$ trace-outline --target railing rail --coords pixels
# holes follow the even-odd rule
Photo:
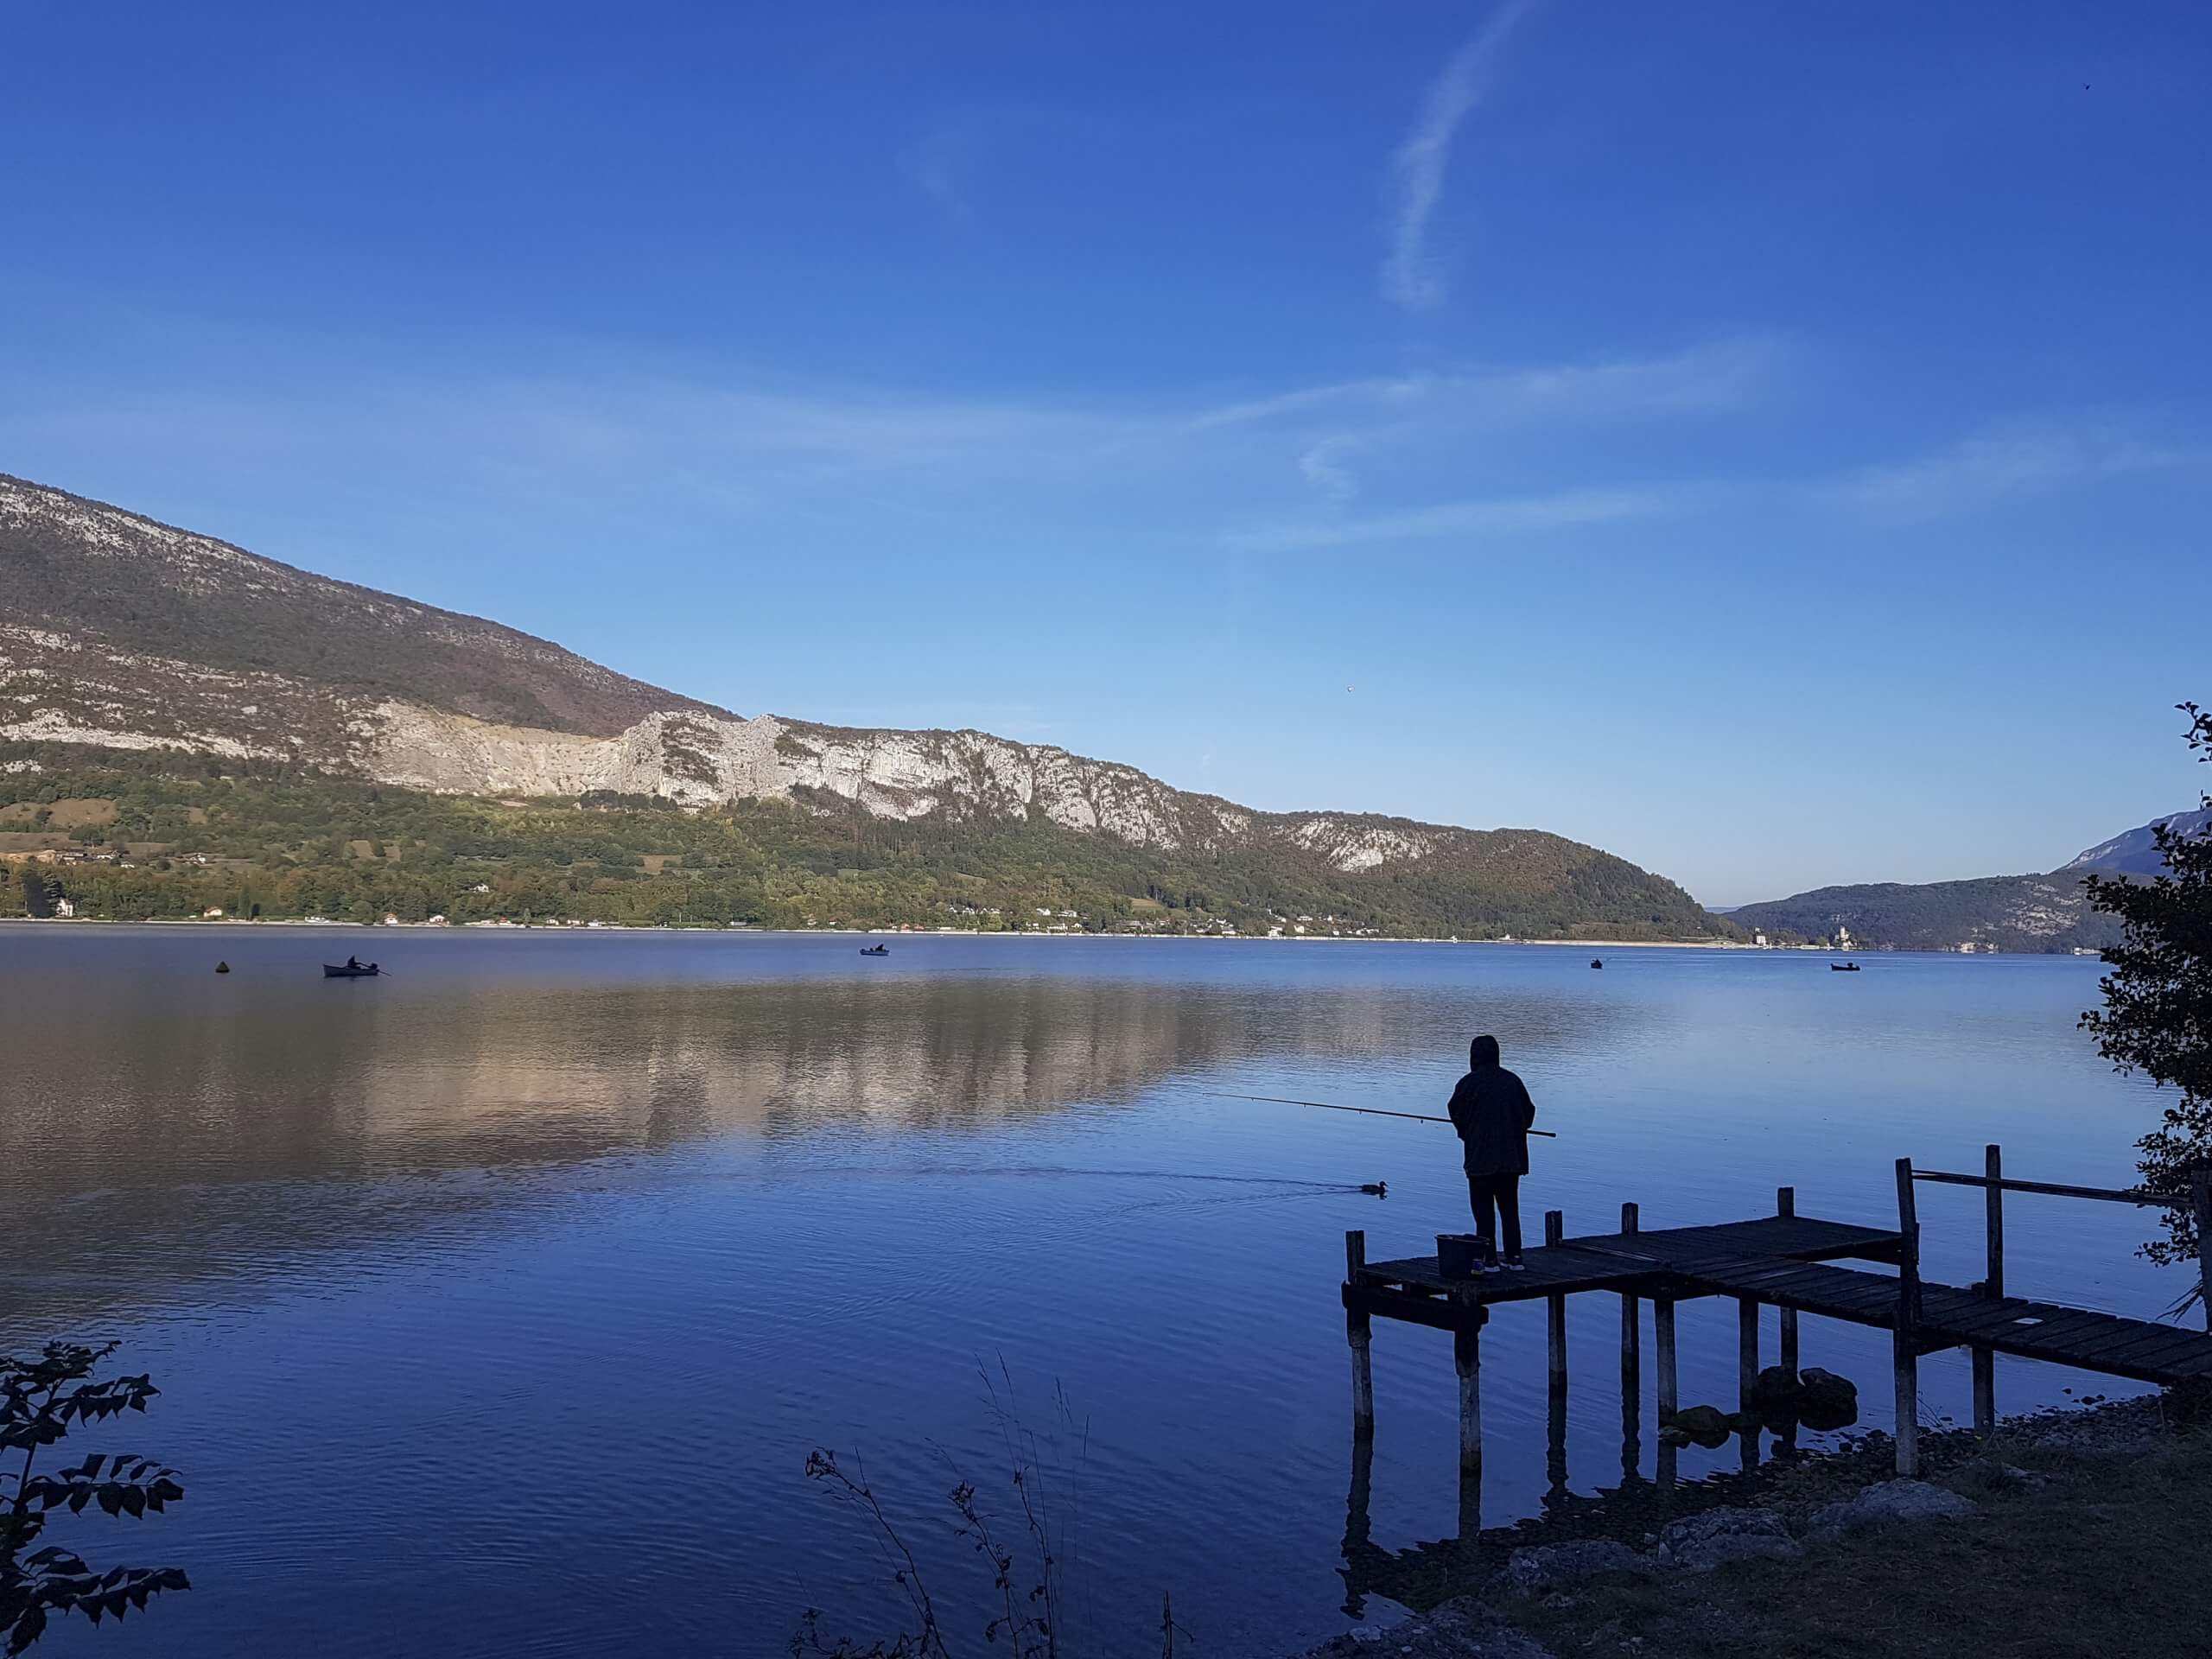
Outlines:
[[[2186,1193],[2158,1193],[2141,1189],[2113,1189],[1984,1176],[1914,1168],[1912,1174],[1915,1180],[2133,1204],[2146,1207],[2188,1208],[2193,1205],[2193,1195]]]
[[[1897,1164],[1900,1230],[1907,1235],[1909,1257],[1916,1230],[1911,1188],[1916,1180],[1978,1188],[1984,1191],[1986,1234],[1986,1274],[1982,1289],[1986,1295],[1998,1299],[2005,1295],[2003,1193],[2008,1191],[2121,1203],[2190,1212],[2195,1224],[2199,1275],[2196,1294],[2209,1332],[2212,1330],[2212,1163],[2200,1163],[2192,1169],[2190,1192],[2167,1194],[2141,1188],[2117,1189],[2011,1179],[2003,1175],[2001,1147],[1993,1143],[1986,1147],[1986,1173],[1979,1175],[1914,1168],[1907,1159]],[[1993,1357],[1986,1348],[1974,1351],[1976,1423],[1986,1432],[1994,1422]],[[1909,1302],[1917,1294],[1908,1274],[1900,1291],[1900,1329],[1910,1317]]]

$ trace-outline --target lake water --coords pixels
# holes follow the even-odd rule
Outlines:
[[[2094,961],[1876,956],[1847,978],[1813,954],[1628,950],[1473,947],[912,938],[865,962],[849,937],[0,927],[8,1063],[0,1119],[0,1351],[62,1335],[109,1340],[164,1389],[150,1416],[97,1436],[177,1465],[189,1497],[161,1519],[67,1522],[89,1557],[184,1565],[197,1587],[118,1630],[58,1628],[58,1652],[779,1655],[810,1605],[836,1631],[888,1635],[899,1607],[861,1517],[803,1473],[816,1446],[863,1468],[923,1563],[947,1622],[978,1649],[984,1586],[943,1495],[964,1477],[1008,1531],[1019,1530],[1003,1410],[1037,1437],[1067,1559],[1068,1624],[1091,1654],[1155,1652],[1162,1592],[1202,1654],[1278,1655],[1346,1627],[1342,1561],[1350,1443],[1341,1234],[1364,1226],[1375,1256],[1418,1253],[1467,1215],[1454,1141],[1439,1128],[1209,1098],[1217,1090],[1439,1111],[1475,1031],[1497,1032],[1559,1140],[1538,1142],[1525,1210],[1564,1209],[1570,1231],[1609,1230],[1630,1198],[1648,1227],[1766,1214],[1786,1182],[1804,1213],[1894,1225],[1893,1159],[1975,1171],[1990,1140],[2021,1176],[2124,1185],[2156,1095],[2110,1072],[2073,1026],[2097,994]],[[1371,1538],[1391,1551],[1452,1535],[1458,1521],[1453,1375],[1446,1336],[1378,1322]],[[2129,1207],[2015,1196],[2007,1211],[2011,1287],[2149,1316],[2185,1287],[2131,1255],[2145,1219]],[[1536,1303],[1501,1310],[1484,1338],[1486,1524],[1537,1511],[1547,1486],[1543,1313]],[[1617,1302],[1573,1301],[1567,1478],[1581,1492],[1620,1478]],[[1691,1302],[1681,1310],[1682,1400],[1734,1403],[1733,1306]],[[1930,1278],[1980,1277],[1980,1194],[1933,1186],[1920,1193]],[[1887,1338],[1807,1319],[1803,1357],[1858,1379],[1872,1426],[1888,1425]],[[2000,1360],[2002,1409],[2126,1386]],[[1956,1353],[1923,1364],[1924,1415],[1967,1415],[1967,1363]],[[316,965],[356,950],[396,970],[379,982],[323,982]],[[1732,1465],[1734,1448],[1683,1453],[1684,1473]]]

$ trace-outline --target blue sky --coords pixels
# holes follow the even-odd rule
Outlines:
[[[0,105],[0,468],[120,503],[313,569],[496,618],[731,709],[861,724],[975,726],[1108,757],[1262,808],[1336,806],[1557,830],[1619,852],[1725,904],[1841,880],[1926,880],[2042,868],[2196,795],[2172,702],[2212,697],[2212,346],[2202,320],[2212,245],[2212,14],[2199,5],[1503,5],[991,7],[537,4],[7,6],[11,89]]]

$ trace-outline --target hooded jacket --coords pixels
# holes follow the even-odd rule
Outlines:
[[[1471,1070],[1457,1084],[1447,1107],[1448,1114],[1464,1145],[1464,1167],[1469,1175],[1526,1174],[1529,1169],[1526,1134],[1535,1120],[1535,1108],[1521,1078],[1500,1065],[1500,1048],[1495,1036],[1478,1036],[1471,1045]]]

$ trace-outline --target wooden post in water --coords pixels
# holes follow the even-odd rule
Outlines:
[[[1487,1315],[1478,1306],[1462,1309],[1463,1324],[1454,1331],[1454,1359],[1459,1382],[1459,1520],[1461,1538],[1471,1539],[1480,1529],[1480,1490],[1483,1457],[1479,1384],[1479,1330]]]
[[[1567,1487],[1566,1433],[1567,1389],[1566,1297],[1556,1294],[1548,1299],[1548,1479],[1553,1493],[1563,1494]],[[1547,1211],[1543,1221],[1545,1246],[1556,1249],[1564,1241],[1563,1211]]]
[[[1738,1300],[1738,1411],[1749,1411],[1756,1384],[1759,1361],[1760,1303],[1755,1296],[1740,1296]],[[1743,1465],[1747,1471],[1757,1465],[1758,1448],[1758,1429],[1755,1427],[1738,1431]]]
[[[1351,1351],[1353,1423],[1355,1440],[1371,1440],[1374,1433],[1374,1409],[1371,1365],[1371,1321],[1367,1311],[1348,1307],[1346,1311],[1347,1335]],[[1353,1230],[1345,1232],[1346,1287],[1356,1293],[1365,1262],[1364,1230]]]
[[[1778,1305],[1779,1349],[1778,1363],[1795,1380],[1800,1370],[1799,1319],[1797,1309]],[[1777,1189],[1777,1216],[1784,1218],[1795,1217],[1795,1186],[1783,1185]],[[1797,1426],[1794,1420],[1786,1423],[1780,1433],[1780,1448],[1785,1452],[1794,1453],[1797,1446]]]
[[[1917,1475],[1917,1371],[1920,1289],[1918,1267],[1918,1231],[1910,1159],[1898,1159],[1896,1166],[1901,1245],[1898,1291],[1893,1332],[1896,1427],[1895,1430],[1896,1473],[1903,1478]]]
[[[1738,1315],[1739,1352],[1738,1376],[1738,1409],[1748,1409],[1758,1373],[1760,1323],[1759,1317],[1760,1304],[1756,1296],[1738,1296]]]
[[[2200,1267],[2200,1299],[2208,1331],[2212,1331],[2212,1166],[2200,1165],[2193,1173],[2192,1192]]]
[[[1799,1325],[1797,1310],[1783,1306],[1779,1309],[1780,1364],[1795,1377],[1799,1369]],[[1777,1197],[1777,1216],[1787,1218],[1795,1217],[1795,1186],[1778,1187]]]
[[[2005,1295],[2003,1252],[2003,1201],[2001,1148],[1993,1142],[1985,1149],[1985,1202],[1986,1249],[1984,1294],[1996,1300]],[[1974,1346],[1971,1353],[1974,1422],[1976,1433],[1985,1438],[1995,1432],[1994,1351],[1986,1346]]]
[[[1548,1298],[1548,1344],[1551,1386],[1554,1391],[1564,1391],[1567,1374],[1566,1322],[1566,1296],[1556,1293]],[[1563,1241],[1563,1211],[1554,1210],[1546,1212],[1543,1218],[1544,1244],[1548,1248],[1557,1248]]]
[[[1625,1292],[1621,1294],[1621,1348],[1620,1366],[1623,1427],[1622,1464],[1624,1480],[1635,1478],[1640,1468],[1640,1322],[1637,1296]],[[1621,1231],[1625,1236],[1639,1231],[1640,1214],[1637,1204],[1630,1201],[1621,1206]]]

